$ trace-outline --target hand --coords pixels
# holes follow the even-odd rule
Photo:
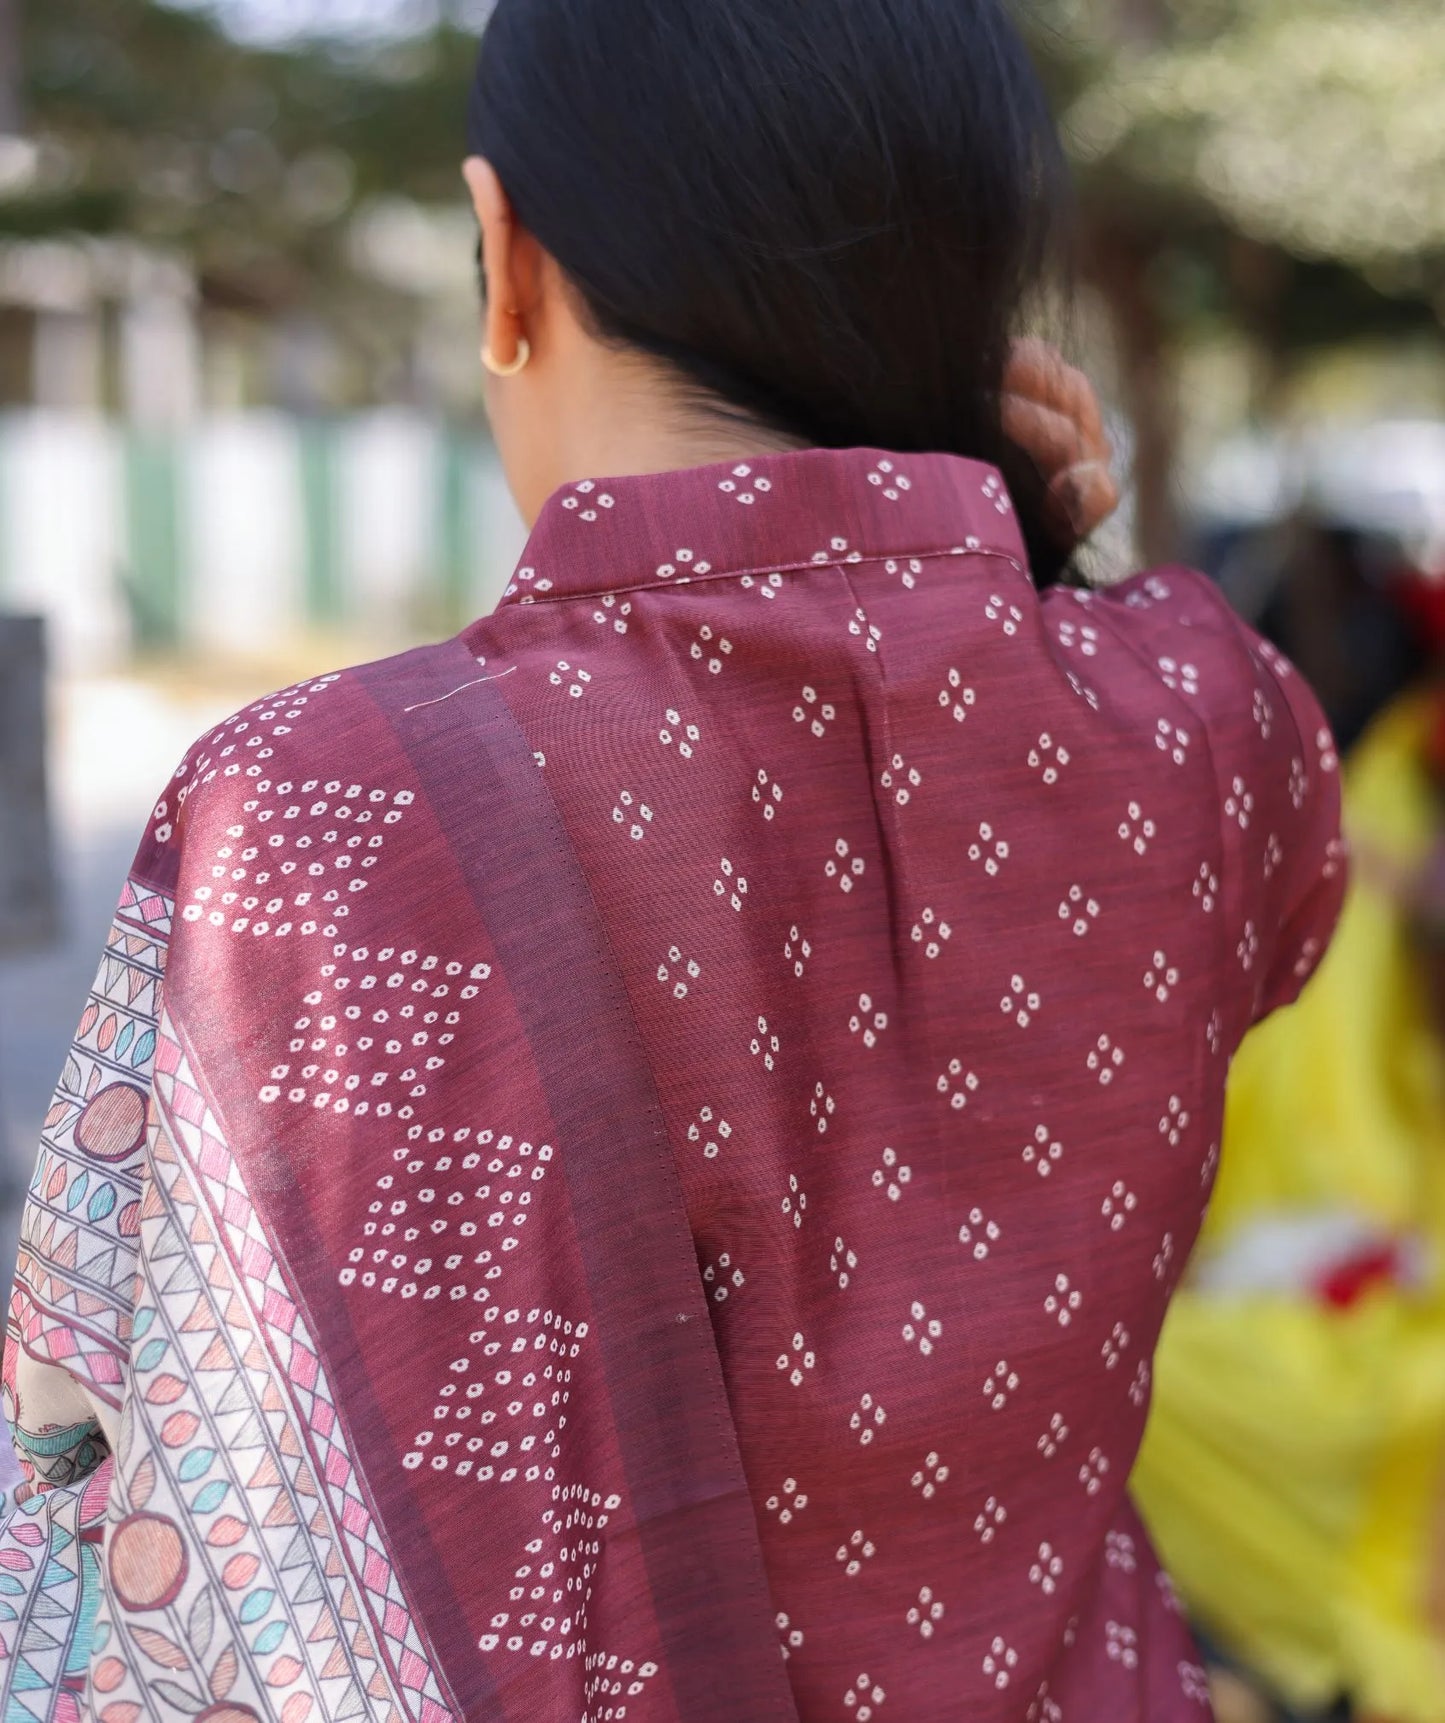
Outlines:
[[[1022,338],[1014,344],[1004,377],[1003,422],[1006,435],[1034,460],[1047,485],[1052,523],[1059,542],[1073,547],[1087,538],[1118,509],[1120,494],[1111,469],[1112,452],[1103,425],[1098,398],[1087,376],[1067,364],[1057,349],[1036,338]]]

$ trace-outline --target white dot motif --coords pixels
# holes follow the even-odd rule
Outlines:
[[[834,1097],[827,1093],[823,1084],[820,1080],[816,1085],[810,1104],[810,1116],[814,1119],[819,1134],[826,1133],[829,1121],[836,1111],[836,1103]]]
[[[680,1001],[688,997],[690,982],[696,982],[701,976],[701,967],[696,960],[685,957],[680,947],[674,946],[669,949],[666,960],[659,964],[657,973],[659,982],[671,988],[674,998]]]
[[[1086,1059],[1087,1069],[1096,1075],[1101,1085],[1108,1086],[1113,1080],[1115,1074],[1125,1061],[1124,1051],[1113,1044],[1108,1035],[1101,1035]]]
[[[870,652],[877,653],[882,639],[881,629],[869,623],[866,613],[862,608],[857,608],[848,625],[848,631],[852,636],[862,639]]]
[[[1102,1488],[1104,1479],[1110,1471],[1109,1461],[1099,1448],[1095,1447],[1081,1466],[1078,1474],[1080,1482],[1089,1496],[1096,1496]]]
[[[849,1019],[850,1033],[861,1034],[864,1046],[870,1050],[876,1047],[880,1036],[887,1030],[889,1020],[885,1012],[875,1011],[872,997],[866,993],[860,995],[857,1009]]]
[[[930,1587],[924,1586],[919,1591],[917,1603],[908,1610],[906,1619],[909,1626],[915,1627],[921,1636],[926,1639],[932,1636],[945,1611],[945,1606]]]
[[[802,691],[801,703],[795,707],[793,715],[795,721],[806,724],[814,737],[822,739],[827,736],[830,725],[836,720],[837,710],[831,703],[821,702],[817,690],[810,686],[805,686]]]
[[[606,594],[601,601],[601,607],[593,612],[593,620],[597,625],[605,627],[610,626],[616,634],[625,635],[629,628],[629,621],[632,611],[632,604],[628,601],[619,602],[615,594]]]
[[[1005,1508],[995,1496],[989,1495],[974,1522],[974,1530],[981,1543],[986,1545],[992,1543],[1007,1520],[1007,1513]]]
[[[733,863],[724,857],[719,863],[719,877],[715,879],[713,890],[716,896],[727,901],[735,912],[741,912],[748,890],[748,881],[736,871]]]
[[[835,1560],[843,1565],[846,1577],[856,1577],[861,1570],[864,1562],[873,1558],[876,1553],[876,1545],[860,1529],[854,1531],[848,1541],[837,1548]]]
[[[1141,805],[1132,801],[1128,806],[1125,819],[1119,825],[1118,832],[1121,839],[1128,843],[1137,855],[1142,856],[1146,854],[1151,843],[1157,835],[1157,828],[1154,821],[1145,817]]]
[[[676,551],[674,561],[661,564],[656,571],[657,578],[665,581],[675,580],[676,584],[684,584],[694,576],[703,577],[712,572],[712,566],[708,561],[697,558],[691,548],[682,548]]]
[[[912,792],[921,786],[923,781],[921,773],[915,768],[907,767],[904,757],[898,753],[892,756],[889,767],[881,774],[881,785],[886,790],[892,791],[897,805],[904,806],[910,801]]]
[[[601,511],[609,511],[615,507],[615,499],[608,493],[598,493],[595,481],[585,480],[575,486],[572,492],[562,498],[562,508],[576,514],[580,521],[590,524],[595,523],[601,516]]]
[[[1225,816],[1236,822],[1242,831],[1248,830],[1254,808],[1254,798],[1241,777],[1234,777],[1224,804]]]
[[[1039,773],[1045,786],[1052,786],[1057,783],[1063,770],[1069,765],[1071,757],[1067,748],[1045,731],[1040,737],[1036,746],[1028,754],[1028,766]]]
[[[811,943],[802,936],[798,927],[792,926],[784,948],[785,959],[792,964],[795,976],[801,979],[805,973],[806,962],[812,955]]]
[[[1052,1138],[1048,1126],[1041,1124],[1034,1130],[1033,1139],[1023,1148],[1022,1157],[1025,1165],[1032,1167],[1041,1178],[1047,1178],[1063,1157],[1064,1151],[1062,1143]]]
[[[837,1280],[840,1290],[846,1290],[850,1283],[851,1277],[858,1266],[858,1259],[854,1251],[846,1247],[842,1237],[836,1237],[830,1260],[830,1268]]]
[[[1046,1297],[1044,1303],[1045,1312],[1056,1319],[1061,1327],[1067,1327],[1082,1305],[1082,1295],[1071,1283],[1067,1275],[1060,1273],[1055,1278],[1053,1290]]]
[[[1189,696],[1197,695],[1200,689],[1199,672],[1193,664],[1181,663],[1168,656],[1158,659],[1158,667],[1165,686],[1176,692],[1182,692]]]
[[[827,878],[837,880],[842,890],[847,894],[853,890],[855,882],[863,876],[867,866],[861,856],[852,855],[847,841],[841,838],[834,844],[834,855],[826,862],[824,871]]]
[[[911,1168],[901,1162],[896,1150],[886,1146],[882,1152],[882,1164],[872,1172],[872,1183],[875,1188],[885,1190],[889,1200],[896,1202],[900,1200],[903,1190],[911,1180]]]
[[[912,1475],[911,1486],[919,1490],[924,1500],[931,1500],[950,1475],[950,1468],[941,1461],[940,1455],[936,1452],[930,1452],[926,1457],[922,1466]]]
[[[867,1446],[872,1443],[876,1431],[886,1423],[886,1411],[869,1392],[861,1396],[858,1406],[850,1416],[850,1428],[858,1437],[861,1446]]]
[[[780,1354],[777,1360],[777,1369],[787,1374],[789,1380],[794,1387],[802,1386],[808,1373],[815,1369],[816,1355],[806,1344],[803,1334],[798,1332],[793,1335],[790,1351]]]
[[[741,1269],[735,1265],[730,1254],[725,1252],[720,1255],[716,1264],[710,1264],[704,1268],[702,1278],[710,1292],[713,1301],[720,1304],[726,1302],[731,1292],[739,1290],[745,1285],[745,1277]]]
[[[762,809],[764,820],[771,821],[775,818],[777,807],[783,801],[783,791],[780,785],[773,781],[765,770],[759,769],[756,781],[752,789],[752,801]]]
[[[1037,1557],[1029,1570],[1030,1583],[1039,1587],[1045,1596],[1053,1596],[1063,1572],[1063,1560],[1047,1541],[1039,1545]]]
[[[1101,913],[1101,907],[1097,899],[1087,896],[1083,888],[1076,884],[1071,886],[1066,897],[1059,905],[1059,919],[1070,924],[1075,937],[1086,937]]]
[[[581,699],[593,679],[590,672],[580,667],[574,667],[567,661],[559,661],[549,676],[549,681],[552,686],[566,689],[568,696],[574,699]]]
[[[937,1080],[936,1087],[939,1093],[948,1097],[950,1108],[960,1112],[967,1107],[969,1097],[978,1092],[980,1085],[979,1077],[971,1071],[965,1071],[961,1059],[950,1060],[948,1068]]]
[[[1143,983],[1146,990],[1152,993],[1157,1002],[1166,1003],[1179,983],[1180,977],[1178,969],[1171,965],[1163,951],[1154,951],[1150,969],[1144,974]]]
[[[1017,635],[1023,619],[1023,612],[1018,606],[1007,603],[1001,596],[992,595],[985,604],[985,616],[989,621],[1001,623],[1003,635],[1011,638]]]
[[[1036,1444],[1037,1451],[1046,1459],[1053,1459],[1070,1434],[1069,1428],[1061,1413],[1056,1413],[1051,1416],[1049,1426],[1039,1438]]]
[[[1127,1217],[1134,1212],[1137,1206],[1137,1197],[1122,1180],[1115,1182],[1103,1200],[1101,1207],[1102,1216],[1108,1221],[1112,1231],[1120,1231],[1126,1223]]]
[[[704,1158],[713,1159],[718,1158],[721,1143],[727,1142],[732,1134],[732,1127],[726,1120],[719,1117],[710,1105],[704,1105],[700,1110],[697,1118],[689,1124],[687,1135],[689,1141],[695,1144],[702,1143]]]
[[[1171,1094],[1165,1113],[1159,1121],[1159,1132],[1166,1140],[1170,1147],[1178,1147],[1190,1127],[1190,1114],[1184,1106],[1180,1097]]]
[[[997,837],[991,824],[985,822],[980,825],[978,840],[970,845],[968,852],[969,860],[976,863],[982,862],[985,873],[991,877],[997,876],[1003,863],[1009,858],[1010,848],[1007,841]]]
[[[915,944],[923,944],[925,956],[930,960],[937,959],[941,953],[943,944],[951,938],[952,926],[940,919],[932,908],[925,908],[911,930],[911,936]]]
[[[614,823],[625,830],[630,839],[639,842],[643,840],[649,827],[655,820],[655,812],[651,807],[634,795],[632,791],[624,789],[619,794],[611,816]]]
[[[1006,1016],[1011,1016],[1021,1029],[1027,1029],[1041,1006],[1041,998],[1038,993],[1027,990],[1027,985],[1021,976],[1016,975],[1011,978],[1009,993],[1005,995],[1000,1004],[1001,1012]]]
[[[750,1042],[750,1050],[754,1057],[761,1057],[765,1070],[774,1071],[776,1059],[780,1051],[780,1039],[778,1035],[770,1031],[767,1019],[761,1016],[757,1020],[757,1033]]]
[[[1105,1548],[1105,1560],[1107,1566],[1125,1573],[1134,1573],[1137,1569],[1137,1557],[1135,1541],[1129,1534],[1114,1531],[1106,1533]]]
[[[1013,1371],[1006,1360],[1000,1360],[983,1383],[983,1395],[992,1410],[997,1411],[1004,1409],[1010,1395],[1020,1387],[1020,1376]]]
[[[975,689],[963,685],[961,673],[955,668],[950,668],[947,677],[947,686],[941,690],[938,697],[939,705],[950,713],[955,721],[961,723],[965,722],[969,712],[975,706],[977,697]]]
[[[777,1516],[780,1523],[784,1525],[790,1524],[796,1515],[804,1511],[808,1504],[808,1495],[802,1491],[796,1479],[790,1477],[785,1480],[780,1491],[769,1497],[765,1504],[767,1511]]]
[[[1191,743],[1190,733],[1162,717],[1157,724],[1155,740],[1159,750],[1169,755],[1177,767],[1186,764]]]
[[[885,499],[894,502],[900,501],[901,495],[911,489],[911,480],[896,468],[896,464],[889,459],[880,460],[868,476],[868,482],[876,488],[880,488]]]
[[[851,1717],[856,1719],[856,1723],[871,1723],[886,1697],[884,1689],[865,1674],[859,1675],[855,1683],[844,1693],[843,1702]]]
[[[741,505],[753,506],[761,496],[765,496],[772,490],[772,481],[764,475],[756,475],[752,467],[746,464],[740,464],[732,470],[731,475],[720,481],[718,489]]]
[[[1138,1640],[1136,1630],[1110,1620],[1106,1625],[1106,1653],[1111,1661],[1119,1662],[1127,1670],[1134,1670],[1138,1664]]]
[[[800,1187],[799,1181],[796,1175],[789,1175],[789,1194],[782,1199],[781,1208],[785,1217],[790,1219],[795,1227],[801,1229],[807,1206],[807,1197]]]
[[[690,648],[690,655],[695,661],[704,662],[709,673],[719,675],[724,667],[724,661],[734,650],[732,643],[727,638],[718,636],[710,625],[702,624]]]
[[[982,1661],[982,1669],[985,1676],[991,1679],[995,1688],[1001,1691],[1008,1687],[1018,1664],[1018,1652],[997,1635],[992,1641],[989,1649]]]
[[[669,708],[665,714],[664,726],[659,732],[659,740],[664,747],[676,746],[680,757],[685,760],[692,760],[701,737],[700,727],[694,723],[685,723],[681,714],[675,709]]]
[[[1012,513],[1012,502],[1001,476],[993,472],[985,481],[982,494],[987,501],[991,503],[996,513],[1006,516]]]
[[[1121,1324],[1116,1323],[1110,1334],[1102,1344],[1101,1355],[1108,1370],[1114,1370],[1121,1360],[1123,1352],[1128,1348],[1130,1341],[1129,1331]]]
[[[1001,1230],[997,1223],[987,1219],[982,1209],[975,1208],[970,1211],[968,1219],[959,1227],[959,1242],[970,1250],[974,1260],[982,1262],[988,1258],[992,1246],[998,1243],[1001,1236]]]
[[[925,1306],[920,1301],[914,1301],[911,1306],[909,1318],[902,1327],[902,1337],[907,1344],[916,1346],[923,1357],[929,1357],[942,1334],[942,1323],[937,1319],[928,1317]]]
[[[1077,650],[1084,658],[1097,656],[1099,637],[1098,630],[1091,625],[1077,623],[1070,619],[1062,619],[1058,625],[1057,635],[1061,646],[1066,650],[1072,651]]]

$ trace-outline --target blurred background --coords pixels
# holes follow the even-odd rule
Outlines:
[[[1030,0],[1024,21],[1060,112],[1082,199],[1079,343],[1109,403],[1131,485],[1126,510],[1089,562],[1099,579],[1176,558],[1201,564],[1318,685],[1346,750],[1359,877],[1341,943],[1309,997],[1240,1060],[1217,1211],[1165,1344],[1139,1492],[1190,1609],[1214,1647],[1223,1713],[1425,1723],[1445,1718],[1444,1336],[1433,1240],[1445,1240],[1445,1083],[1439,1031],[1445,994],[1445,712],[1434,691],[1445,604],[1445,10],[1432,0]],[[19,1209],[47,1103],[145,810],[194,735],[270,686],[449,631],[497,600],[522,541],[479,411],[474,227],[460,193],[461,116],[487,0],[0,0],[0,1272],[8,1282]]]

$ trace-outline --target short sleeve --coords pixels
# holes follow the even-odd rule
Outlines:
[[[1217,787],[1219,845],[1228,922],[1223,961],[1237,970],[1247,1004],[1240,1031],[1296,1000],[1321,961],[1340,915],[1347,881],[1338,755],[1323,709],[1305,680],[1281,653],[1240,620],[1213,582],[1193,570],[1171,568],[1143,576],[1101,594],[1090,607],[1156,676],[1164,694],[1206,737]]]
[[[1278,713],[1279,732],[1260,736],[1260,779],[1275,806],[1259,864],[1262,872],[1274,868],[1282,884],[1272,951],[1256,1013],[1256,1021],[1294,1002],[1317,969],[1338,924],[1347,883],[1346,853],[1342,832],[1341,774],[1333,736],[1315,695],[1298,671],[1276,650],[1237,621],[1257,674],[1256,697]],[[1273,836],[1279,845],[1277,856],[1269,840]],[[1253,857],[1245,849],[1245,865]]]

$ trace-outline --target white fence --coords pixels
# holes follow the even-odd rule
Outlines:
[[[241,659],[265,656],[309,629],[404,641],[450,629],[496,605],[525,539],[487,440],[399,410],[329,422],[307,422],[268,411],[204,419],[174,436],[156,437],[91,416],[32,412],[0,417],[0,608],[41,613],[48,619],[55,660],[64,670],[105,670],[140,650],[187,650]]]

